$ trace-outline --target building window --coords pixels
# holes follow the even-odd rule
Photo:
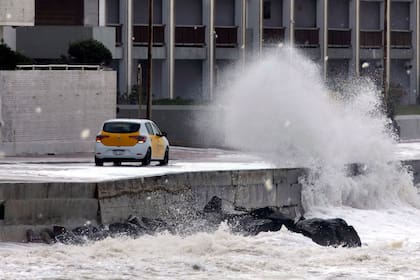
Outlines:
[[[84,19],[84,0],[61,0],[59,1],[55,0],[35,0],[35,25],[83,25]]]
[[[271,1],[264,1],[263,6],[263,18],[266,19],[271,19]]]

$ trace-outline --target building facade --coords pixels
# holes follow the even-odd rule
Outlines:
[[[401,89],[402,95],[401,102],[405,104],[418,104],[419,78],[419,34],[420,0],[391,0],[388,6],[389,16],[385,16],[385,0],[154,0],[153,33],[153,95],[154,99],[173,98],[204,100],[212,99],[218,76],[225,68],[238,63],[246,63],[248,57],[285,43],[291,43],[322,66],[323,74],[327,80],[333,81],[361,75],[368,75],[381,84],[384,59],[384,21],[388,19],[390,46],[389,52],[390,86]],[[32,58],[41,59],[54,59],[66,54],[69,42],[90,38],[100,40],[110,49],[114,59],[112,65],[118,72],[118,87],[119,95],[127,94],[139,82],[145,81],[147,56],[148,0],[35,0],[35,26],[13,28],[16,49]]]

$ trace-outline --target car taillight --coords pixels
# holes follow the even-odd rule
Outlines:
[[[105,138],[109,138],[109,136],[105,135],[97,135],[96,138],[96,142],[99,143]]]
[[[147,139],[147,137],[145,136],[138,135],[140,136],[130,136],[130,138],[132,138],[136,139],[138,143],[145,143]]]

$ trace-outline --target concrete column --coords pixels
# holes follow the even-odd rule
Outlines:
[[[262,42],[263,20],[263,12],[262,14],[263,0],[248,0],[248,26],[252,31],[252,49],[254,55],[260,55],[262,48]]]
[[[326,17],[325,12],[327,8],[325,6],[327,3],[328,5],[327,0],[317,0],[317,20],[316,25],[319,29],[319,34],[320,56],[320,60],[319,62],[322,67],[323,71],[323,77],[325,80],[326,71],[327,55],[325,48],[325,41],[326,37],[325,22]]]
[[[385,55],[386,55],[386,88],[390,89],[389,88],[390,83],[391,63],[390,64],[391,59],[391,43],[390,45],[391,39],[391,0],[385,0],[385,4],[387,5],[387,14],[386,14],[388,26],[387,30],[387,34],[384,35],[387,37],[387,51]]]
[[[350,67],[349,71],[350,75],[354,75],[356,77],[360,77],[360,0],[350,0],[350,27],[352,31],[351,37],[352,53],[352,58],[350,62]]]
[[[322,21],[319,21],[323,23],[320,26],[320,37],[321,57],[322,61],[321,62],[323,66],[323,76],[325,81],[327,77],[328,58],[329,60],[328,53],[328,0],[320,0],[320,4],[322,7]]]
[[[207,58],[203,64],[203,95],[204,99],[213,100],[214,80],[215,52],[215,41],[214,16],[214,0],[203,0],[203,23],[206,27],[206,38],[207,54]]]
[[[245,64],[246,52],[246,31],[247,25],[246,27],[247,17],[247,0],[235,0],[235,25],[238,26],[238,47],[240,51],[239,53],[240,57],[240,61],[244,64]]]
[[[162,88],[162,95],[166,96],[171,99],[175,98],[174,97],[174,65],[175,57],[174,59],[175,38],[174,33],[175,29],[174,16],[174,0],[163,0],[162,3],[162,19],[165,26],[165,30],[166,54],[166,58],[163,63],[162,72],[163,70]]]
[[[123,76],[123,92],[127,93],[127,95],[130,95],[132,86],[132,25],[132,0],[121,0],[120,3],[120,17],[123,24],[122,33],[123,55],[123,60],[120,66],[120,75]]]
[[[290,20],[289,25],[290,23],[289,30],[289,37],[290,45],[293,46],[294,46],[294,40],[295,22],[295,0],[290,0]]]
[[[420,0],[414,0],[410,5],[410,29],[413,30],[412,37],[412,49],[414,53],[411,63],[412,68],[410,70],[410,85],[409,104],[416,104],[418,100],[417,99],[420,92],[419,84],[420,64],[420,53],[419,49],[420,41],[419,42],[420,36]]]
[[[292,18],[292,13],[291,9],[293,4],[293,0],[284,0],[283,3],[283,10],[282,14],[283,22],[283,27],[285,28],[285,32],[284,37],[286,43],[291,43],[290,39],[292,34],[291,34]]]
[[[106,26],[106,0],[98,0],[99,18],[99,26]]]

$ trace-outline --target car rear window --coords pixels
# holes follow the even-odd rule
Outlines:
[[[111,133],[130,133],[138,131],[140,127],[140,124],[136,123],[122,122],[108,122],[110,123],[105,123],[103,127],[103,131]]]

